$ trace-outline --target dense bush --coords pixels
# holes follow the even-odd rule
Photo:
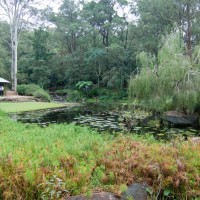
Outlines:
[[[147,54],[145,59],[145,53],[139,56],[140,62],[142,66],[139,74],[138,74],[131,79],[129,87],[129,95],[132,100],[136,99],[143,103],[155,108],[164,110],[171,109],[175,109],[183,112],[190,113],[194,112],[199,105],[200,83],[200,72],[199,68],[196,64],[196,59],[192,62],[187,55],[184,55],[184,49],[180,47],[180,42],[178,34],[172,34],[163,40],[162,48],[160,50],[158,54],[158,63],[152,58]]]
[[[87,93],[83,92],[80,90],[67,89],[59,90],[56,91],[57,94],[65,94],[67,97],[67,101],[80,101],[85,98],[97,98],[101,100],[106,100],[110,101],[115,100],[122,100],[127,98],[128,96],[128,94],[126,90],[118,90],[114,91],[110,89],[105,88],[101,88],[97,87],[94,86],[94,87],[88,90]]]
[[[66,96],[66,100],[69,101],[74,102],[78,102],[82,101],[83,98],[86,98],[84,93],[82,91],[74,89],[63,89],[61,90],[56,90],[55,93],[62,96]]]
[[[33,84],[21,84],[23,85],[18,85],[17,90],[18,94],[23,95],[28,95],[33,96],[41,100],[46,101],[50,101],[51,97],[50,99],[50,96],[44,89],[40,88],[40,86]]]
[[[36,90],[33,94],[33,96],[39,99],[46,101],[50,101],[51,100],[50,96],[46,91],[42,90]]]
[[[114,91],[110,89],[104,88],[94,88],[92,89],[88,92],[87,97],[91,98],[93,97],[97,97],[101,100],[122,100],[127,98],[128,96],[128,94],[126,90],[118,90]]]
[[[81,101],[84,97],[84,96],[81,91],[76,90],[72,90],[68,89],[67,91],[66,89],[67,97],[67,101],[70,101],[75,102],[73,101],[77,102]]]
[[[87,96],[89,98],[97,97],[99,94],[99,90],[98,92],[99,89],[95,87],[96,88],[92,88],[92,89],[88,91]]]

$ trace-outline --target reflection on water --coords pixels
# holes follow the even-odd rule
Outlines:
[[[186,138],[192,136],[199,136],[199,131],[191,127],[187,127],[183,129],[177,128],[170,128],[166,125],[160,124],[160,118],[144,111],[138,110],[133,111],[135,112],[129,112],[120,110],[120,108],[116,108],[116,106],[99,106],[95,105],[82,106],[69,108],[49,109],[31,112],[25,112],[17,114],[12,114],[10,115],[12,119],[19,121],[23,123],[36,123],[43,127],[45,127],[53,123],[72,123],[77,124],[83,126],[89,126],[101,132],[103,131],[107,131],[111,133],[116,132],[121,132],[128,133],[126,132],[136,133],[142,135],[148,134],[149,135],[153,135],[156,139],[160,139],[167,140],[171,139],[178,135],[182,135]]]

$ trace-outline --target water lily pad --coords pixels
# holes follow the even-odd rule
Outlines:
[[[132,130],[137,131],[142,129],[142,127],[141,127],[134,127],[134,129]]]
[[[155,135],[159,136],[164,136],[166,134],[161,133],[159,133]]]

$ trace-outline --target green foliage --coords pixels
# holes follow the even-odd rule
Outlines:
[[[37,31],[35,28],[34,32],[34,36],[32,40],[33,40],[33,47],[35,59],[37,61],[43,60],[46,61],[49,59],[50,53],[48,51],[47,46],[49,34],[46,30],[45,32],[42,28],[39,28]]]
[[[102,100],[123,100],[127,99],[128,96],[127,91],[124,90],[120,91],[115,91],[107,90],[107,94],[102,95],[99,95],[99,99]],[[99,93],[101,94],[101,92]]]
[[[48,181],[47,179],[45,183],[41,183],[39,186],[43,191],[41,197],[42,200],[52,200],[56,199],[67,198],[69,196],[69,192],[65,189],[65,182],[63,182],[63,180],[57,177],[55,176],[57,175],[54,175],[48,178],[50,179]]]
[[[67,95],[67,101],[78,102],[80,102],[83,98],[84,97],[82,93],[80,91],[76,90],[71,90],[69,89],[66,91]]]
[[[21,84],[23,85],[19,85],[17,89],[17,92],[21,95],[33,95],[34,92],[41,89],[38,85],[32,84]]]
[[[77,89],[78,87],[80,91],[81,90],[85,92],[89,92],[88,91],[93,84],[91,81],[79,81],[76,85]]]
[[[10,78],[10,69],[11,63],[10,52],[10,48],[6,41],[9,41],[9,26],[6,22],[0,21],[0,36],[1,34],[0,43],[0,56],[1,54],[0,61],[0,77],[2,77],[9,80]]]
[[[70,89],[63,89],[59,90],[56,90],[56,93],[61,95],[66,96],[66,100],[70,102],[78,102],[82,101],[85,96],[80,90]]]
[[[42,63],[44,62],[38,62],[34,68],[33,67],[32,73],[30,77],[33,82],[38,84],[39,86],[43,88],[49,84],[50,83],[50,79],[48,78],[50,74],[50,71],[48,67],[43,65]]]
[[[18,85],[17,90],[18,94],[23,95],[28,95],[33,96],[40,99],[41,100],[46,101],[50,101],[51,97],[50,99],[50,96],[44,89],[40,88],[40,86],[33,84],[21,84],[23,85]]]
[[[89,91],[87,94],[87,97],[90,98],[97,97],[99,93],[99,88],[93,88],[90,90]]]
[[[36,91],[33,93],[33,96],[41,100],[50,102],[51,98],[50,96],[45,90],[41,89]]]
[[[130,99],[137,99],[141,102],[149,105],[154,108],[163,110],[172,109],[177,109],[177,110],[189,113],[190,112],[194,112],[197,107],[198,107],[199,103],[198,97],[200,93],[199,85],[200,81],[199,75],[200,73],[199,69],[194,65],[192,65],[188,57],[183,54],[183,50],[180,46],[179,36],[177,32],[176,34],[172,34],[163,40],[163,44],[162,47],[158,53],[158,65],[156,65],[152,68],[146,67],[147,59],[140,60],[145,63],[142,67],[140,74],[137,75],[131,79],[129,89]],[[149,62],[151,63],[151,58]]]
[[[110,89],[105,88],[101,88],[97,87],[98,88],[94,88],[88,91],[90,92],[87,93],[87,97],[89,98],[93,98],[94,97],[99,99],[100,100],[122,100],[127,99],[128,95],[126,90],[117,91],[119,90],[114,91]]]
[[[190,199],[198,194],[200,185],[199,181],[200,167],[199,159],[200,155],[200,146],[188,141],[177,140],[170,143],[164,144],[149,140],[145,140],[140,137],[132,135],[128,136],[119,135],[115,137],[111,135],[99,134],[87,128],[64,124],[57,125],[53,124],[44,129],[35,125],[26,125],[12,121],[4,114],[0,113],[1,138],[0,143],[1,149],[0,154],[1,158],[0,163],[0,198],[5,199],[56,199],[67,198],[71,195],[87,193],[91,191],[102,190],[111,191],[118,194],[124,190],[126,185],[136,182],[145,182],[149,187],[152,195],[156,196],[162,190],[164,196],[179,199]]]
[[[153,69],[156,63],[156,59],[155,56],[150,55],[150,54],[143,51],[144,52],[142,52],[136,56],[137,62],[138,67],[141,67]]]

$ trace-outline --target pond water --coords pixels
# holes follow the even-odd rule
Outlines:
[[[72,123],[83,126],[89,126],[94,129],[100,132],[105,131],[112,133],[122,132],[125,133],[134,133],[142,135],[148,134],[149,135],[153,135],[156,139],[163,140],[168,140],[173,138],[178,135],[182,135],[186,138],[192,136],[199,136],[199,130],[192,127],[177,128],[166,124],[161,124],[160,116],[147,112],[143,110],[136,109],[133,111],[128,111],[126,106],[124,107],[111,104],[90,104],[82,106],[69,108],[50,109],[28,112],[18,113],[14,113],[10,114],[10,117],[15,120],[19,121],[23,123],[36,123],[41,126],[45,127],[53,123]]]

